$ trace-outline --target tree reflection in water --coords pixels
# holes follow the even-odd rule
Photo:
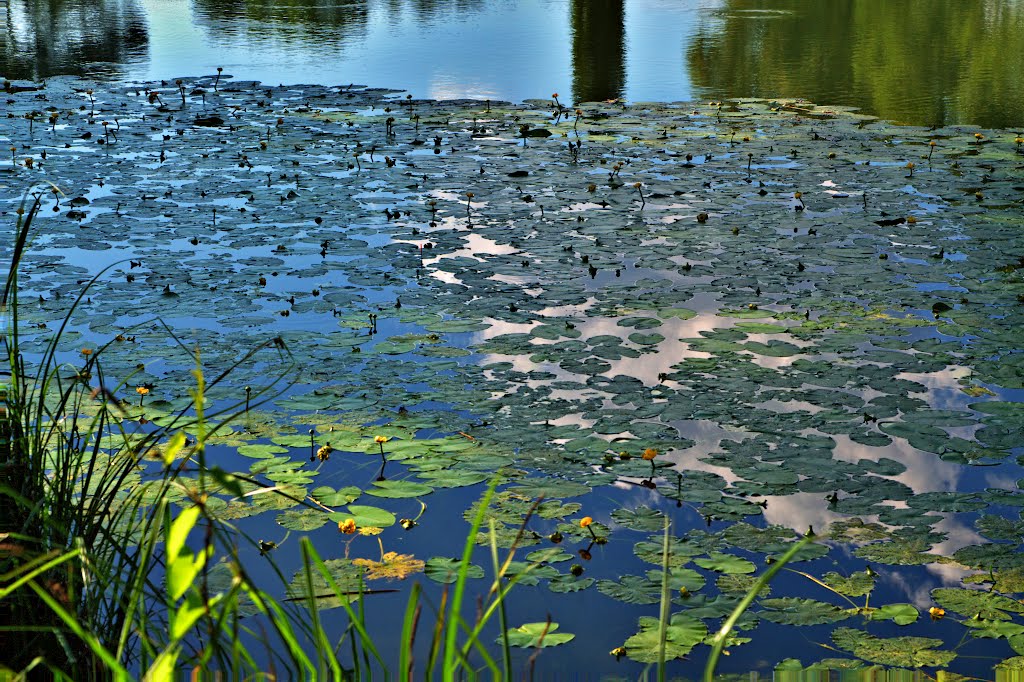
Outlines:
[[[806,0],[725,0],[723,7],[707,16],[685,49],[691,80],[709,97],[803,97],[819,103],[849,103],[882,118],[922,125],[965,122],[994,127],[1020,126],[1024,103],[1024,91],[1018,86],[1024,70],[1024,5],[993,0],[969,2],[940,2],[917,0],[895,4],[881,0],[830,2]]]
[[[572,0],[570,7],[572,39],[572,52],[573,94],[574,101],[600,101],[622,97],[625,86],[626,75],[625,64],[625,29],[623,0]]]
[[[148,35],[145,15],[136,0],[7,0],[0,9],[3,27],[0,31],[0,74],[9,79],[37,79],[60,74],[117,76],[124,71],[126,65],[143,60],[147,57]]]

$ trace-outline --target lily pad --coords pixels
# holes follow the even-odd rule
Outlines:
[[[567,643],[575,638],[575,634],[557,632],[560,623],[552,622],[540,622],[538,623],[527,623],[515,628],[510,628],[506,634],[510,645],[522,648],[544,648],[556,646]],[[499,643],[503,640],[498,638]]]

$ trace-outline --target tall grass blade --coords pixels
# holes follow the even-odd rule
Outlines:
[[[670,565],[670,530],[671,522],[666,518],[664,533],[662,559],[662,578],[660,595],[659,631],[658,662],[657,677],[659,682],[665,682],[666,664],[667,631],[670,616],[671,602],[669,591]]]
[[[400,682],[410,682],[413,678],[413,665],[414,661],[413,650],[415,641],[416,629],[421,608],[419,602],[422,587],[419,583],[415,583],[410,592],[403,621],[403,626],[400,644],[399,675]]]
[[[713,682],[714,674],[718,660],[724,647],[726,639],[738,620],[755,599],[760,592],[785,565],[794,558],[801,549],[813,541],[813,536],[806,536],[797,542],[757,580],[740,601],[715,636],[711,653],[705,667],[703,678],[703,682]]]
[[[454,587],[446,633],[443,666],[443,679],[450,680],[455,678],[459,662],[460,650],[456,643],[459,628],[461,607],[476,538],[498,484],[497,477],[489,485],[480,502],[478,510],[467,536],[457,578]]]

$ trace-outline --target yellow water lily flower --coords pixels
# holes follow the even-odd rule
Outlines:
[[[590,526],[593,522],[593,518],[588,516],[583,518],[579,521],[580,528],[586,528]]]
[[[347,534],[354,534],[357,530],[357,526],[355,520],[350,518],[342,522],[339,522],[338,527],[340,532]]]
[[[650,448],[646,448],[642,454],[642,458],[649,461],[653,460],[659,453],[658,449]]]

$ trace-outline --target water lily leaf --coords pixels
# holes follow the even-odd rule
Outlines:
[[[586,589],[593,585],[595,580],[589,577],[577,577],[570,574],[561,574],[548,580],[548,589],[553,592],[558,593],[565,593],[578,592]]]
[[[278,515],[276,520],[278,524],[290,530],[301,531],[310,531],[321,527],[327,523],[328,519],[327,513],[318,509],[305,508],[300,510],[287,510]]]
[[[804,626],[836,622],[854,615],[856,609],[843,609],[827,603],[811,599],[793,598],[771,598],[760,600],[759,604],[764,610],[757,613],[760,617],[779,624]]]
[[[580,496],[590,491],[590,487],[582,484],[564,480],[535,478],[520,481],[508,490],[525,497],[534,499],[538,497],[559,498]]]
[[[956,588],[937,588],[932,591],[932,598],[943,608],[972,618],[976,617],[988,620],[1010,620],[1012,613],[1024,613],[1024,605],[1015,600],[995,593]]]
[[[577,513],[583,506],[578,503],[564,503],[559,500],[546,500],[536,507],[535,514],[540,517],[546,519],[562,519],[566,517]]]
[[[1024,656],[1016,656],[1002,661],[995,666],[995,669],[1000,672],[1007,672],[1024,671]],[[1019,651],[1019,649],[1015,646],[1015,650]]]
[[[573,559],[574,555],[570,554],[560,547],[551,547],[543,549],[536,550],[527,554],[525,558],[527,562],[538,563],[559,563]]]
[[[898,625],[908,625],[918,620],[919,614],[918,610],[912,604],[898,603],[893,603],[882,606],[869,612],[869,616],[870,620],[891,620]]]
[[[635,509],[619,509],[611,513],[612,520],[617,523],[633,530],[653,532],[664,528],[665,516],[661,511],[642,506]]]
[[[382,480],[373,482],[374,487],[369,489],[365,490],[366,494],[378,497],[391,498],[407,498],[420,497],[432,493],[434,489],[427,485],[404,480]]]
[[[685,590],[689,592],[698,592],[705,584],[705,579],[703,575],[696,571],[691,569],[675,567],[670,569],[669,576],[669,589],[673,592],[678,592],[681,590]],[[660,585],[663,577],[663,571],[656,569],[645,572],[648,580]]]
[[[663,308],[658,311],[658,315],[662,318],[675,318],[681,320],[687,320],[698,316],[696,311],[684,308]]]
[[[665,660],[672,660],[686,656],[693,648],[707,637],[708,631],[703,622],[684,613],[672,614],[666,630]],[[643,663],[657,663],[659,659],[660,641],[660,631],[658,618],[642,617],[639,622],[640,631],[628,638],[624,644],[626,654],[630,659]]]
[[[880,638],[863,631],[850,628],[840,628],[832,633],[832,641],[839,648],[849,652],[866,661],[879,664],[913,668],[924,667],[944,667],[956,657],[956,652],[937,650],[944,643],[940,639],[913,637]]]
[[[443,584],[447,584],[454,583],[457,579],[459,570],[461,563],[461,559],[442,557],[433,557],[426,561],[424,567],[424,573],[430,579]],[[482,568],[472,563],[468,568],[467,576],[471,578],[480,578],[484,576],[484,572]]]
[[[956,562],[969,567],[987,570],[1003,570],[1024,568],[1024,554],[1014,545],[991,543],[980,545],[972,545],[964,547],[954,553],[953,558]]]
[[[330,507],[335,507],[348,504],[356,500],[363,492],[357,487],[353,486],[349,486],[336,490],[328,486],[321,486],[313,489],[310,493],[310,496],[321,504]]]
[[[453,469],[442,469],[433,471],[422,471],[417,473],[417,476],[431,486],[438,488],[455,488],[472,486],[487,480],[488,475],[480,472],[468,471]]]
[[[527,623],[515,628],[508,629],[506,633],[510,645],[523,648],[544,648],[556,646],[567,643],[575,638],[575,634],[557,632],[560,623],[552,622],[540,622],[538,623]],[[495,640],[500,643],[503,639],[499,638]]]
[[[703,568],[726,574],[741,574],[752,573],[756,570],[756,566],[752,562],[729,554],[717,552],[710,552],[707,558],[698,558],[693,561]]]
[[[395,552],[386,552],[382,556],[380,561],[365,559],[356,559],[352,560],[353,565],[366,568],[365,578],[369,580],[378,579],[403,579],[412,574],[423,571],[426,564],[412,555],[402,554]]]
[[[289,452],[287,448],[271,444],[246,444],[238,447],[237,452],[245,457],[260,458],[267,458]]]
[[[716,581],[716,585],[722,593],[743,596],[754,589],[758,577],[750,574],[721,574]],[[759,591],[757,596],[764,598],[769,596],[771,592],[771,585],[764,585]],[[685,604],[690,599],[688,598],[682,602]]]
[[[287,448],[298,448],[309,447],[313,439],[307,435],[280,435],[272,438],[272,443]]]
[[[872,562],[896,565],[921,565],[931,563],[938,559],[937,555],[927,553],[928,546],[925,542],[917,540],[907,541],[895,540],[890,542],[874,543],[857,548],[854,552],[856,556]]]
[[[1004,620],[987,620],[976,617],[972,617],[963,621],[964,625],[970,628],[972,636],[979,638],[1007,639],[1012,646],[1018,638],[1024,637],[1024,626]]]
[[[510,578],[517,577],[517,585],[526,586],[535,586],[543,579],[553,580],[560,575],[559,571],[554,567],[546,564],[541,564],[530,562],[514,561],[509,563],[505,573],[505,578]]]
[[[846,577],[835,572],[826,573],[822,578],[822,582],[840,594],[850,597],[858,597],[868,595],[873,591],[875,584],[875,574],[860,570]]]
[[[342,600],[351,601],[357,599],[360,590],[366,590],[364,579],[365,569],[348,559],[335,559],[323,561],[325,566],[341,592],[337,595],[317,569],[312,572],[312,584],[307,583],[305,571],[301,570],[296,572],[286,590],[287,598],[294,600],[303,600],[311,596],[316,599],[317,606],[323,609],[340,607]]]
[[[358,527],[367,527],[386,528],[396,524],[396,517],[392,513],[378,507],[361,505],[350,505],[348,507],[348,513],[340,512],[336,512],[330,515],[332,521],[341,522],[353,517]]]
[[[597,589],[603,594],[623,602],[634,604],[654,604],[660,600],[661,584],[649,579],[633,575],[625,575],[620,578],[618,582],[612,580],[602,579],[597,582]]]

